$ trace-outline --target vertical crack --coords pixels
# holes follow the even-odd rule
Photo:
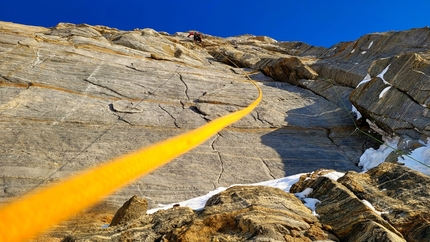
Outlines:
[[[219,184],[221,179],[224,172],[224,165],[221,154],[215,147],[215,143],[221,135],[218,132],[216,138],[212,141],[211,146],[212,150],[216,152],[217,153],[220,166],[220,171],[217,178],[216,183],[213,184],[215,189],[217,188],[216,184]]]
[[[188,94],[188,86],[184,80],[183,81],[183,77],[182,75],[178,73],[180,81],[184,84],[185,88],[185,92],[184,90],[186,96],[189,101],[190,99],[190,98]]]

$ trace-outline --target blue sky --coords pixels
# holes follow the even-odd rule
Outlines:
[[[88,1],[80,0],[69,1],[17,0],[4,0],[1,5],[0,21],[6,21],[23,24],[50,27],[55,26],[58,22],[85,23],[92,25],[102,25],[117,28],[121,30],[131,30],[135,28],[150,28],[160,31],[165,31],[172,34],[180,31],[197,30],[215,36],[226,37],[244,34],[263,35],[269,36],[279,41],[302,41],[312,45],[329,47],[339,42],[354,40],[365,34],[376,32],[397,31],[423,27],[430,24],[430,0],[391,1],[373,0],[348,1],[328,0],[251,0],[245,1],[223,0],[207,0],[203,1],[189,0],[138,0],[108,1],[92,0]]]

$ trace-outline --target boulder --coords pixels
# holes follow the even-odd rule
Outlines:
[[[146,214],[147,208],[148,208],[148,204],[146,200],[142,199],[137,196],[133,196],[133,197],[123,204],[123,205],[116,213],[111,222],[109,226],[115,226],[119,224],[127,222],[131,220],[139,218],[142,215]]]
[[[315,79],[319,76],[312,68],[302,62],[300,58],[296,57],[290,57],[286,58],[275,59],[267,58],[263,59],[254,65],[253,68],[260,70],[267,75],[273,78],[274,80],[287,82],[293,85],[298,85],[298,80],[303,79]]]
[[[324,240],[329,238],[329,234],[323,230],[321,225],[318,221],[302,203],[293,195],[276,188],[257,186],[235,186],[214,196],[207,201],[204,209],[196,221],[183,235],[184,241],[191,241],[195,238],[206,238],[207,241],[226,239],[229,241],[253,240],[258,241],[270,240],[277,241],[287,241],[291,240],[298,241]]]

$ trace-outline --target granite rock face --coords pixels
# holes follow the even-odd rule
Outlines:
[[[251,114],[218,134],[199,147],[156,171],[136,181],[105,200],[119,206],[132,195],[138,195],[147,199],[149,208],[158,203],[171,203],[201,195],[220,186],[242,183],[252,183],[323,168],[345,171],[358,169],[359,156],[364,149],[374,145],[367,137],[353,134],[354,127],[346,111],[337,104],[309,90],[283,82],[276,81],[257,70],[237,68],[218,61],[210,54],[216,49],[231,49],[234,44],[246,50],[256,48],[254,64],[275,53],[280,58],[288,59],[301,70],[293,72],[296,79],[315,75],[308,66],[315,58],[292,57],[280,46],[269,38],[246,36],[225,39],[209,36],[205,37],[205,48],[195,45],[183,32],[170,35],[149,29],[122,31],[102,26],[80,25],[61,23],[51,29],[0,22],[0,92],[1,178],[0,200],[5,201],[47,183],[59,180],[86,168],[202,125],[211,120],[247,105],[258,96],[255,87],[246,81],[245,73],[258,82],[263,91],[263,101]]]

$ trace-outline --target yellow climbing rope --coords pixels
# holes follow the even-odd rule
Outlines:
[[[85,171],[59,183],[38,190],[19,198],[0,208],[0,242],[23,241],[28,240],[54,225],[69,218],[84,209],[94,205],[110,194],[140,177],[156,169],[199,145],[225,127],[239,120],[248,114],[258,105],[262,98],[262,92],[258,85],[248,77],[253,85],[257,87],[259,93],[258,98],[248,106],[240,110],[218,118],[207,124],[189,132],[169,139],[115,159],[109,162]]]

